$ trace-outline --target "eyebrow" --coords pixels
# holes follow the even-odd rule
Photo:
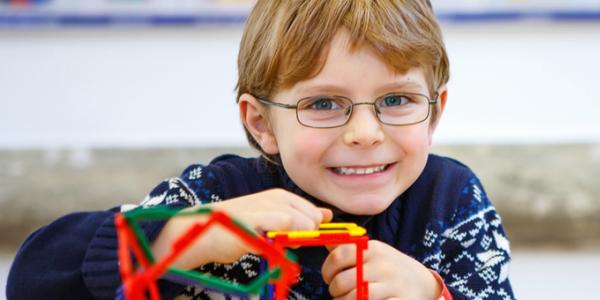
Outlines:
[[[300,88],[298,92],[307,94],[314,93],[338,93],[345,94],[349,92],[349,89],[344,86],[339,85],[335,84],[321,84],[319,85],[315,85],[304,88]],[[396,91],[410,89],[407,91],[423,92],[424,87],[417,83],[413,81],[405,81],[401,82],[393,82],[382,86],[377,89],[378,93],[385,93],[391,91]]]
[[[402,82],[394,82],[383,86],[377,91],[396,91],[401,90],[407,92],[406,88],[408,91],[417,92],[423,92],[427,89],[424,87],[417,83],[413,81],[404,81]]]
[[[309,86],[305,88],[300,88],[299,91],[301,93],[316,93],[314,92],[322,93],[324,92],[343,93],[347,92],[347,89],[343,86],[342,86],[335,84],[317,84],[319,85],[315,85]]]

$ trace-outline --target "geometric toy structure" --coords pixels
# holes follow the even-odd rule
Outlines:
[[[271,289],[275,289],[274,300],[286,300],[290,288],[297,280],[300,270],[294,255],[285,248],[295,246],[309,246],[343,244],[351,243],[356,245],[357,269],[357,300],[368,300],[368,283],[363,280],[363,251],[369,247],[365,229],[352,223],[337,223],[321,224],[318,231],[268,232],[267,236],[270,240],[257,234],[246,226],[222,212],[203,207],[193,210],[175,210],[162,207],[153,208],[137,209],[123,213],[116,213],[115,220],[119,245],[118,250],[120,271],[123,284],[116,299],[139,300],[146,299],[159,300],[160,295],[156,280],[163,278],[186,285],[195,285],[229,294],[234,294],[244,297],[261,294],[266,286],[271,284],[267,297],[271,296]],[[239,285],[195,271],[182,270],[170,266],[187,248],[212,226],[220,225],[236,235],[267,262],[267,270],[248,285]],[[208,215],[208,219],[195,223],[174,241],[168,254],[157,262],[150,249],[149,243],[137,221],[152,220],[162,220],[174,217],[185,217],[199,214]],[[134,268],[131,253],[138,263]]]
[[[364,252],[368,247],[368,237],[364,228],[352,223],[328,223],[321,224],[318,231],[308,231],[276,232],[277,231],[268,232],[267,236],[273,240],[275,245],[279,247],[310,246],[348,244],[355,244],[356,248],[356,300],[368,300],[368,283],[363,278],[363,262]]]
[[[242,295],[257,295],[270,280],[274,282],[275,288],[275,299],[280,300],[286,299],[289,288],[297,279],[300,269],[294,261],[293,254],[280,247],[275,247],[264,238],[222,212],[212,210],[208,208],[200,208],[194,211],[180,211],[157,207],[158,208],[139,209],[123,213],[117,213],[115,219],[119,245],[118,252],[120,263],[119,267],[123,284],[121,291],[122,295],[116,295],[128,300],[136,300],[147,299],[147,293],[152,300],[160,300],[160,295],[156,281],[164,275],[169,279],[186,285],[194,284],[228,293]],[[170,267],[182,252],[211,227],[218,224],[223,226],[237,236],[260,255],[267,260],[269,269],[248,285],[235,285],[227,281],[195,271],[188,271]],[[206,214],[210,217],[205,221],[200,221],[194,224],[179,237],[174,242],[169,253],[159,261],[155,261],[147,239],[141,230],[137,222],[143,220],[157,220],[194,215]],[[130,249],[139,264],[135,269],[132,263]]]

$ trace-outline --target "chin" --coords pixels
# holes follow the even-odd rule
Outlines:
[[[345,202],[340,205],[336,205],[339,209],[347,213],[355,215],[375,215],[380,213],[387,209],[393,200],[391,201],[382,201],[381,198],[369,199],[371,197],[364,197],[355,201],[351,201]]]

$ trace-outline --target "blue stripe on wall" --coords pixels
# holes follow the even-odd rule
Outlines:
[[[205,14],[141,15],[97,14],[93,15],[71,14],[59,14],[55,15],[30,13],[13,14],[0,12],[0,28],[23,27],[74,26],[179,26],[220,25],[242,25],[246,18],[245,14]],[[456,23],[503,22],[512,22],[530,20],[534,20],[566,22],[600,22],[600,10],[594,11],[555,11],[533,12],[511,11],[483,12],[443,12],[438,14],[438,18],[443,22]]]

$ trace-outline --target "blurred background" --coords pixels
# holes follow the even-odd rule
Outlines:
[[[93,0],[86,1],[64,0],[1,0],[0,5],[0,226],[0,283],[3,288],[15,250],[31,231],[68,212],[109,208],[118,204],[139,202],[151,188],[163,178],[177,176],[184,167],[195,162],[206,163],[221,152],[255,155],[247,146],[235,105],[236,57],[245,17],[253,1],[181,0]],[[510,278],[519,299],[567,299],[591,298],[600,272],[600,97],[597,91],[600,64],[600,0],[497,1],[432,1],[441,21],[451,65],[448,105],[435,138],[434,152],[454,157],[468,164],[480,177],[500,213],[511,240],[514,259]]]

